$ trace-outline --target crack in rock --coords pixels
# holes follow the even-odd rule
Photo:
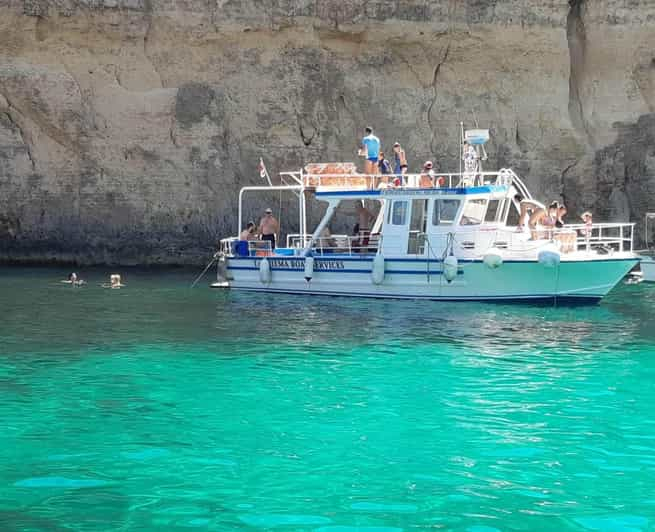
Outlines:
[[[298,116],[298,125],[299,131],[303,144],[308,147],[312,144],[313,140],[317,133],[317,129],[311,125],[313,131],[311,136],[306,136],[305,131],[303,127],[301,119]]]
[[[430,149],[433,155],[435,152],[435,143],[436,139],[434,127],[432,121],[432,110],[438,98],[438,81],[440,70],[447,60],[449,53],[451,44],[449,41],[446,46],[445,51],[440,61],[435,67],[432,82],[433,97],[427,110],[427,123],[431,133]]]
[[[564,205],[568,205],[567,198],[565,192],[565,180],[566,176],[570,170],[577,166],[580,161],[576,159],[574,162],[566,166],[562,171],[560,175],[559,186],[559,194],[563,201]]]
[[[147,25],[143,39],[143,50],[144,56],[150,64],[153,70],[157,75],[159,79],[159,84],[163,89],[164,85],[161,74],[155,64],[150,57],[148,51],[153,25],[153,13],[152,0],[143,0],[144,12],[144,17]]]
[[[573,126],[585,136],[590,145],[595,146],[594,138],[588,121],[585,115],[581,94],[584,74],[586,47],[586,30],[583,18],[583,10],[587,0],[569,0],[570,9],[567,18],[567,38],[570,60],[569,91],[569,100],[568,109]]]
[[[26,132],[26,128],[20,124],[20,117],[23,117],[12,104],[10,99],[4,94],[0,93],[6,102],[6,110],[4,114],[6,115],[10,123],[15,127],[19,134],[21,141],[25,147],[27,156],[30,162],[33,171],[36,171],[36,161],[33,156],[31,144],[32,140],[30,135]],[[14,117],[14,112],[18,116]]]

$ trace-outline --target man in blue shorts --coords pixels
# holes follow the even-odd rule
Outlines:
[[[366,154],[365,169],[365,174],[378,174],[379,164],[380,141],[378,137],[374,135],[371,127],[365,127],[366,136],[362,138],[361,149]]]

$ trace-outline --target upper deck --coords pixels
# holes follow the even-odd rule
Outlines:
[[[306,190],[312,190],[319,197],[351,195],[360,196],[386,195],[399,191],[426,192],[438,190],[440,194],[471,194],[507,191],[509,186],[514,185],[517,191],[525,197],[531,197],[527,189],[518,176],[510,169],[502,169],[496,172],[433,173],[429,174],[364,174],[358,172],[354,163],[319,163],[306,165],[304,169],[296,172],[282,172],[280,177],[290,179]]]

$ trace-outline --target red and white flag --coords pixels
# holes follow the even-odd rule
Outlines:
[[[266,180],[268,182],[269,186],[272,186],[272,181],[271,183],[270,177],[267,171],[262,158],[260,158],[260,162],[259,163],[258,168],[260,175],[261,178]]]
[[[263,179],[266,179],[268,175],[267,171],[262,158],[260,158],[260,160],[258,168],[260,173],[260,177]]]

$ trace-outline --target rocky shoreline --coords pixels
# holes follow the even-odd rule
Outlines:
[[[168,0],[7,0],[0,11],[0,261],[130,264],[205,264],[219,237],[236,233],[236,200],[240,186],[260,183],[256,165],[262,156],[271,173],[322,160],[353,160],[363,125],[372,124],[388,150],[396,139],[404,143],[411,169],[431,158],[442,172],[456,168],[458,124],[462,121],[492,128],[489,167],[512,166],[541,198],[563,200],[573,214],[592,209],[596,220],[642,222],[645,212],[655,209],[655,7],[648,0],[553,0],[545,1],[415,0],[286,0],[266,4],[253,0],[180,1]],[[252,217],[272,198],[253,204]]]

